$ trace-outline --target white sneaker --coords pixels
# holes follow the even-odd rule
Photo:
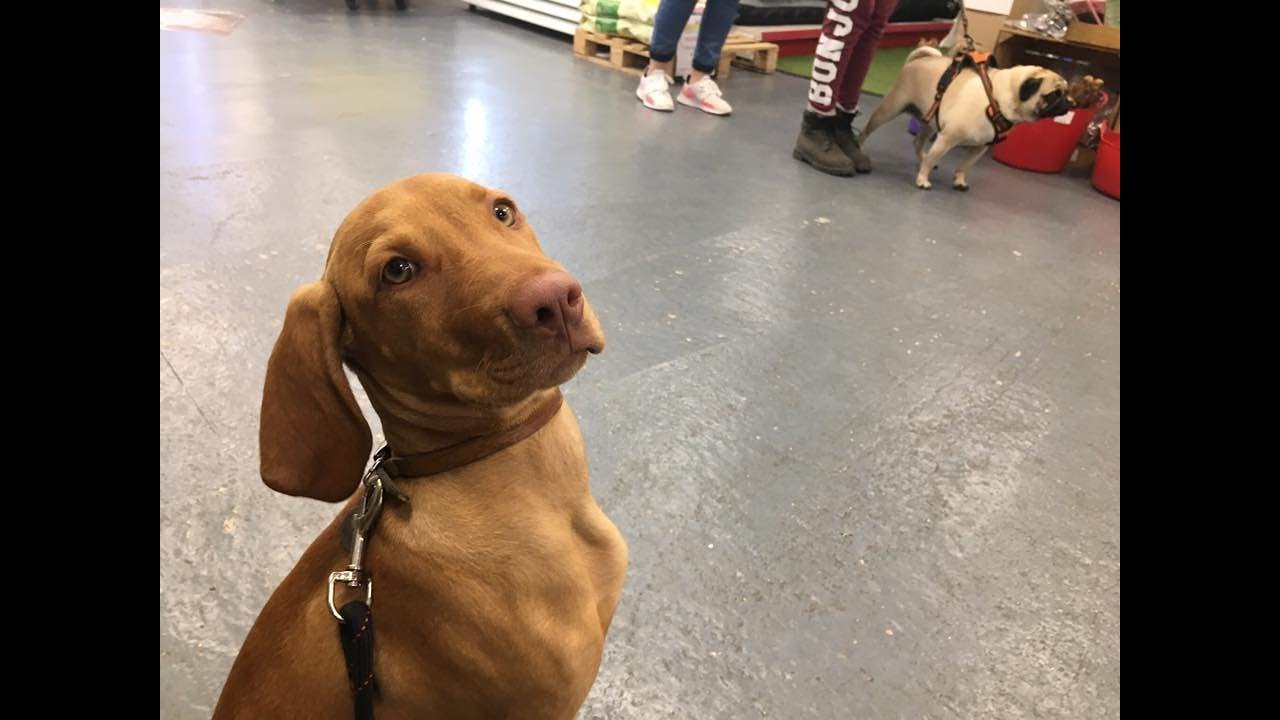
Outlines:
[[[669,92],[669,85],[673,82],[672,78],[662,71],[642,76],[640,83],[636,91],[636,95],[647,108],[659,111],[670,112],[674,110],[674,105]]]
[[[686,82],[677,98],[678,102],[691,107],[695,107],[713,115],[727,115],[732,112],[732,108],[721,96],[721,90],[710,76],[706,76],[696,83]]]

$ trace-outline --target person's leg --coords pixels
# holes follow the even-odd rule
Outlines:
[[[679,40],[696,4],[696,0],[661,0],[654,22],[654,26],[650,46],[650,61],[645,74],[659,70],[666,72],[670,76],[674,76],[674,58]]]
[[[872,3],[867,0],[862,1],[872,6],[866,14],[855,13],[851,16],[854,26],[851,36],[857,37],[851,46],[846,47],[847,65],[842,73],[836,95],[836,105],[838,110],[851,114],[856,112],[861,90],[882,36],[884,29],[897,6],[899,0],[876,0]]]
[[[843,86],[850,64],[861,41],[863,33],[871,24],[872,16],[879,4],[896,4],[896,0],[827,0],[822,32],[816,50],[808,96],[807,110],[822,116],[834,116],[836,109],[837,95]],[[865,78],[865,67],[862,74]]]
[[[878,0],[827,0],[823,26],[815,54],[802,128],[792,155],[824,172],[837,175],[851,175],[860,169],[864,172],[870,169],[868,160],[863,156],[856,162],[846,151],[849,132],[843,118],[836,116],[837,95],[863,31],[869,24]]]
[[[674,58],[679,39],[692,13],[696,0],[661,0],[655,19],[650,48],[650,59],[636,91],[637,96],[645,106],[653,110],[670,111],[674,109],[674,104],[669,92],[669,80],[674,76]]]
[[[872,168],[870,159],[861,149],[851,128],[861,88],[888,20],[896,8],[897,0],[828,0],[826,20],[815,58],[808,105],[809,111],[832,119],[828,123],[832,140],[849,159],[857,172],[868,173]]]
[[[737,16],[739,0],[708,0],[703,12],[690,77],[678,96],[677,101],[685,105],[697,108],[714,115],[729,115],[733,109],[723,98],[719,87],[710,77],[719,61],[723,46],[732,25]]]
[[[694,84],[714,71],[719,60],[724,43],[738,14],[739,0],[707,0],[700,25],[698,39],[692,65],[693,69],[690,79]]]

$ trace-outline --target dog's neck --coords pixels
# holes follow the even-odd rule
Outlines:
[[[988,70],[988,75],[992,82],[992,94],[1001,113],[1010,120],[1016,122],[1029,122],[1041,119],[1033,115],[1028,116],[1020,112],[1021,104],[1017,95],[1017,87],[1011,83],[997,83],[996,78],[1003,73],[1011,73],[1013,69],[992,68]],[[1022,76],[1012,76],[1016,79]]]
[[[384,438],[396,455],[404,456],[430,452],[471,439],[502,433],[523,423],[555,392],[555,388],[539,391],[515,403],[489,407],[466,403],[451,395],[425,393],[420,389],[407,390],[377,379],[357,368],[353,367],[381,422]]]

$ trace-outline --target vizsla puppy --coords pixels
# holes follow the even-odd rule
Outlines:
[[[267,603],[245,640],[220,697],[213,718],[352,718],[353,700],[338,629],[326,599],[327,577],[351,561],[339,538],[371,451],[371,433],[343,373],[344,364],[356,373],[369,396],[394,456],[411,456],[506,436],[540,414],[549,418],[534,433],[473,462],[427,477],[404,476],[396,481],[409,502],[387,501],[366,549],[364,566],[375,580],[373,662],[376,718],[573,718],[599,671],[604,641],[623,585],[627,556],[626,542],[592,497],[580,428],[556,389],[605,346],[603,333],[577,282],[543,253],[528,221],[507,195],[449,175],[421,175],[394,183],[370,195],[349,214],[334,237],[322,279],[300,288],[292,298],[267,369],[260,432],[262,478],[274,490],[334,502],[351,497],[342,513],[318,536]],[[339,604],[364,594],[339,585]]]

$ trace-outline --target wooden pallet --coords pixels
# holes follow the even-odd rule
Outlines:
[[[649,45],[631,39],[588,30],[580,27],[576,31],[574,37],[574,53],[576,57],[635,76],[641,76],[649,60]],[[731,34],[723,47],[720,60],[717,67],[717,78],[724,79],[729,75],[731,65],[767,74],[775,73],[778,56],[778,47],[775,43],[760,42],[748,37]]]
[[[731,34],[725,43],[717,69],[717,77],[722,78],[728,77],[730,66],[742,68],[765,74],[775,73],[779,54],[779,47],[776,43],[759,41],[749,37]]]
[[[649,46],[631,39],[597,32],[579,27],[574,34],[574,53],[576,57],[635,76],[641,76],[648,63],[649,53]]]

